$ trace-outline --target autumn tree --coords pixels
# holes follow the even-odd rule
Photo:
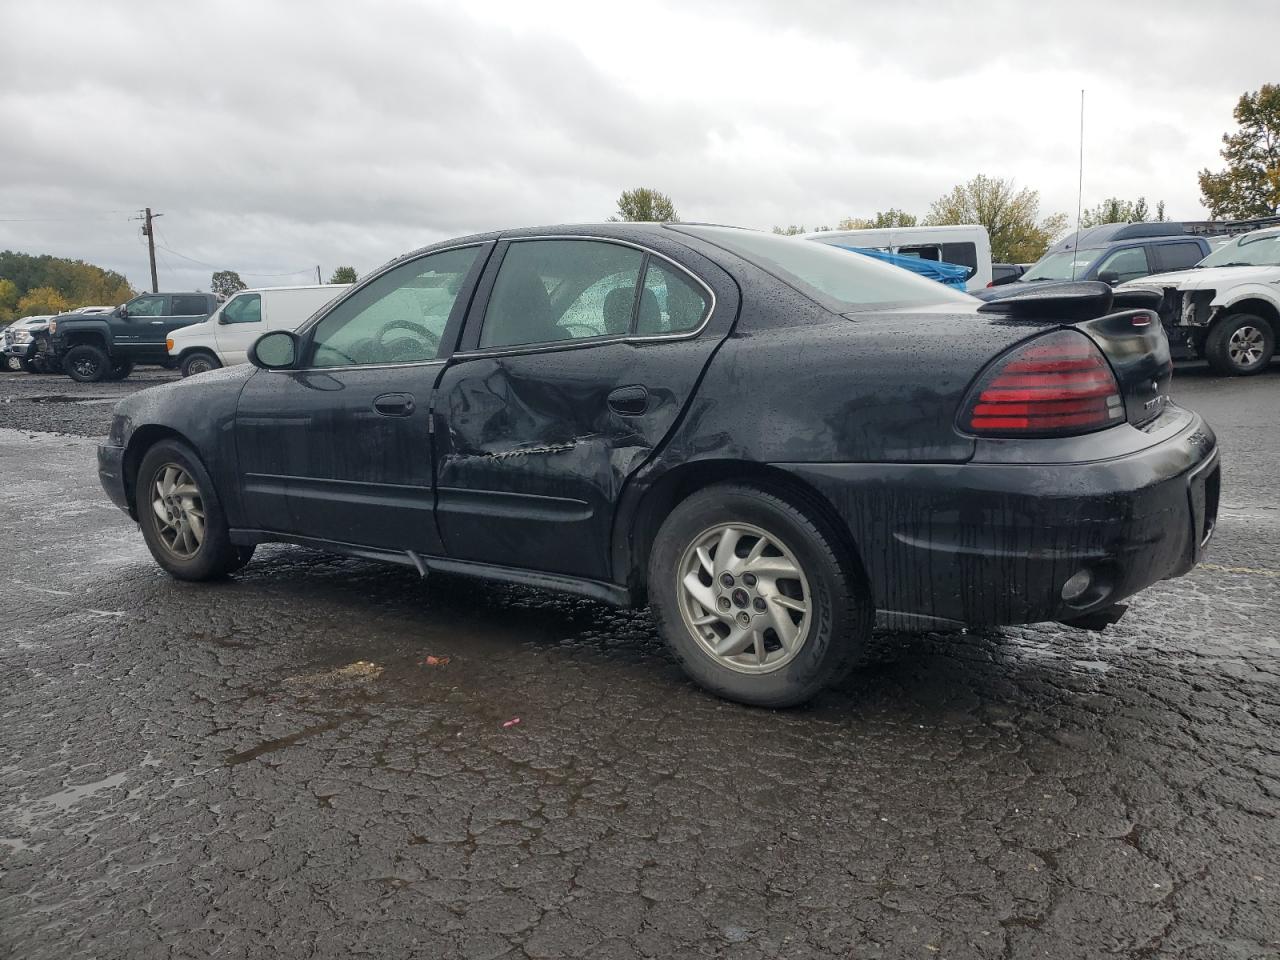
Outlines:
[[[211,292],[221,299],[226,299],[239,291],[248,288],[237,272],[232,270],[215,271],[211,278]]]
[[[353,284],[357,282],[358,278],[358,274],[354,267],[348,266],[341,266],[335,269],[328,282],[331,284]]]
[[[795,236],[808,232],[806,227],[802,225],[798,226],[793,224],[786,227],[776,225],[771,229],[774,234],[786,236]]]
[[[625,221],[630,222],[677,222],[679,218],[673,202],[669,196],[649,188],[640,187],[630,190],[623,190],[617,202],[616,214],[608,218],[611,222]]]
[[[1214,219],[1247,219],[1280,213],[1280,84],[1264,84],[1257,92],[1242,94],[1232,114],[1239,127],[1238,132],[1224,134],[1221,155],[1227,163],[1227,168],[1217,174],[1205,169],[1199,173],[1199,183],[1203,202]]]
[[[1094,207],[1083,211],[1081,218],[1081,228],[1113,223],[1125,223],[1162,222],[1166,221],[1164,201],[1158,201],[1153,216],[1144,197],[1139,196],[1136,201],[1130,201],[1115,197],[1111,197]]]
[[[40,287],[29,291],[18,301],[15,320],[29,316],[54,315],[66,312],[71,306],[70,302],[57,290],[51,287]]]
[[[841,230],[882,229],[900,227],[913,227],[919,224],[917,216],[896,208],[891,208],[885,211],[878,211],[871,219],[855,218],[846,218],[840,221],[837,228]]]
[[[16,285],[11,280],[0,278],[0,324],[7,324],[16,319],[16,309],[21,295]]]
[[[982,224],[990,236],[992,260],[998,262],[1020,263],[1036,261],[1056,237],[1065,231],[1068,222],[1065,214],[1057,213],[1041,219],[1039,211],[1039,192],[1029,188],[1017,189],[1014,181],[980,174],[966,183],[959,185],[933,203],[925,220],[926,225]]]
[[[81,261],[44,255],[31,255],[7,250],[0,253],[0,280],[6,280],[16,288],[19,299],[32,291],[42,288],[49,288],[57,292],[64,300],[68,310],[87,305],[115,305],[130,299],[135,293],[123,274]],[[16,300],[11,308],[17,310]]]

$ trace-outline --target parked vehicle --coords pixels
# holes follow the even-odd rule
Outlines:
[[[43,315],[26,317],[11,323],[4,328],[0,344],[3,348],[4,369],[11,372],[34,372],[34,361],[36,350],[36,332],[46,326],[51,316]]]
[[[167,353],[178,365],[184,377],[218,368],[247,362],[247,351],[259,336],[271,329],[296,329],[318,309],[346,289],[348,284],[268,288],[239,291],[224,303],[206,320],[174,331],[166,341]]]
[[[1114,285],[1152,274],[1186,268],[1200,261],[1211,251],[1207,238],[1185,234],[1181,224],[1160,222],[1140,224],[1108,224],[1081,231],[1053,245],[1040,260],[1015,280],[978,294],[981,299],[992,300],[1020,291],[1023,284],[1051,281],[1058,282],[1097,280]]]
[[[970,292],[985,288],[992,279],[990,239],[986,228],[980,225],[957,225],[953,226],[903,227],[877,229],[824,231],[802,235],[807,239],[831,245],[869,249],[964,267],[969,270],[966,287]]]
[[[992,263],[992,280],[987,284],[988,288],[1000,286],[1015,281],[1029,269],[1029,264]]]
[[[1271,228],[1235,236],[1189,270],[1152,276],[1125,284],[1124,288],[1157,291],[1163,298],[1159,309],[1175,358],[1205,358],[1216,372],[1231,375],[1253,375],[1267,368],[1275,354],[1277,336],[1280,332],[1280,228]]]
[[[49,330],[54,356],[71,378],[79,382],[96,382],[104,379],[117,380],[127,377],[137,363],[154,364],[170,367],[174,365],[167,352],[166,339],[173,330],[198,322],[209,316],[218,305],[212,293],[144,293],[106,314],[67,313],[54,318],[50,323]]]
[[[1031,289],[1019,298],[988,304],[888,265],[805,240],[711,225],[608,224],[496,232],[431,246],[390,263],[293,331],[270,331],[253,344],[248,365],[155,387],[121,401],[99,455],[99,475],[109,498],[135,518],[157,563],[178,579],[207,581],[243,567],[259,542],[286,542],[443,572],[553,588],[620,605],[651,604],[658,627],[693,679],[724,697],[771,707],[800,703],[841,677],[867,648],[874,621],[902,630],[1057,621],[1103,625],[1124,612],[1120,601],[1156,581],[1186,573],[1200,558],[1215,526],[1219,477],[1216,437],[1199,416],[1170,402],[1168,346],[1148,292],[1120,296],[1100,282]]]

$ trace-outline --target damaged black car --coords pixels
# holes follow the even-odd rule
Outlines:
[[[1128,596],[1196,565],[1214,529],[1220,479],[1215,435],[1199,416],[1169,400],[1171,362],[1164,330],[1142,294],[1120,295],[1101,283],[1055,285],[989,304],[857,254],[809,241],[720,226],[611,223],[498,232],[441,243],[394,260],[293,332],[267,332],[252,349],[251,362],[146,390],[121,402],[98,461],[109,497],[136,519],[156,561],[176,578],[205,581],[243,567],[259,542],[284,542],[416,567],[567,591],[616,605],[650,605],[661,634],[698,684],[734,701],[776,707],[799,704],[842,677],[869,648],[873,629],[938,630],[1055,620],[1097,626],[1117,618]]]

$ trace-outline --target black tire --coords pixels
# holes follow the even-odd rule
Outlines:
[[[859,566],[817,511],[800,507],[780,495],[750,486],[725,484],[708,487],[680,503],[665,520],[652,546],[648,574],[649,603],[663,637],[679,659],[687,674],[705,689],[727,699],[754,706],[781,708],[801,704],[844,677],[869,643],[875,614],[866,580]],[[789,654],[773,632],[774,648],[763,656],[783,658],[775,668],[734,667],[711,651],[685,620],[686,597],[682,608],[682,563],[696,562],[694,549],[703,536],[714,535],[718,525],[746,525],[767,534],[784,554],[789,551],[807,582],[807,627],[802,617],[796,652]],[[717,604],[730,601],[729,616],[747,616],[767,636],[774,598],[787,592],[780,577],[771,585],[746,578],[747,570],[739,570],[741,590],[724,587],[707,572],[703,581],[717,594]],[[738,544],[740,550],[754,536],[750,531]],[[755,653],[740,655],[758,657],[766,641],[762,639]],[[733,628],[723,621],[715,630]]]
[[[220,360],[213,353],[202,350],[197,350],[183,357],[180,364],[181,375],[185,378],[193,375],[222,367]]]
[[[141,462],[135,484],[136,510],[144,538],[156,562],[177,580],[204,581],[220,578],[242,567],[252,556],[253,549],[239,547],[230,541],[226,518],[212,480],[196,454],[184,443],[174,440],[162,440],[148,449]],[[161,521],[153,505],[153,497],[157,483],[168,471],[170,467],[184,472],[197,490],[194,496],[177,496],[178,500],[185,500],[187,511],[197,503],[203,516],[203,530],[198,545],[188,552],[177,549],[169,540],[173,530]]]
[[[111,370],[111,361],[102,349],[94,345],[82,344],[71,348],[65,356],[63,364],[64,370],[71,379],[81,383],[96,383],[104,379]]]
[[[1246,313],[1229,314],[1217,322],[1207,335],[1204,346],[1204,355],[1212,369],[1221,374],[1235,376],[1253,375],[1267,368],[1275,352],[1276,335],[1271,323],[1266,318]],[[1247,348],[1255,343],[1253,350]]]
[[[39,365],[33,360],[23,358],[21,362],[22,369],[26,372],[35,374],[41,372]]]
[[[133,361],[123,360],[113,362],[113,366],[104,379],[111,381],[121,381],[125,379],[130,375],[134,368]]]

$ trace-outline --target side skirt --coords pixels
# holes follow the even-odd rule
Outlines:
[[[326,552],[412,567],[425,577],[430,572],[447,573],[516,584],[584,597],[618,607],[634,607],[630,591],[625,587],[607,582],[511,567],[418,554],[412,551],[402,551],[252,529],[231,529],[230,538],[233,543],[246,546],[270,542],[287,543]]]

